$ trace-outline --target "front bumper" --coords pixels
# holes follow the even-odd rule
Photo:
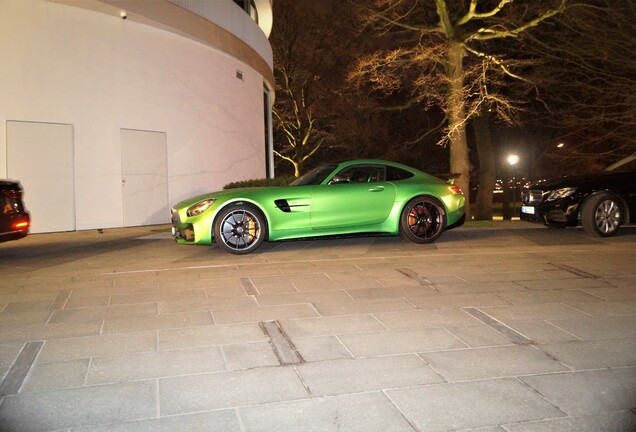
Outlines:
[[[561,226],[577,226],[579,223],[579,201],[568,198],[565,199],[542,202],[537,205],[530,205],[527,203],[522,203],[520,214],[520,219],[526,221],[542,223],[546,225]]]
[[[175,209],[171,209],[171,216],[172,234],[175,240],[180,243],[194,243],[195,239],[194,230],[193,226],[190,224],[182,224],[180,219],[179,212]]]

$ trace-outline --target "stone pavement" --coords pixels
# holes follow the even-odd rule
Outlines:
[[[435,245],[414,245],[392,237],[368,237],[266,244],[254,254],[238,257],[222,253],[217,247],[179,246],[156,227],[36,235],[0,246],[0,431],[379,431],[459,431],[504,432],[575,431],[636,431],[636,228],[627,228],[611,239],[588,238],[579,230],[553,230],[523,222],[501,222],[478,228],[462,227],[444,234]]]

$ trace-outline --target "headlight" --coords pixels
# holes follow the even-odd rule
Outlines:
[[[575,188],[560,188],[562,189],[555,190],[550,192],[546,200],[549,201],[565,198],[573,194],[577,189]]]
[[[186,213],[189,217],[196,216],[206,211],[216,200],[215,198],[211,198],[213,199],[208,199],[200,201],[188,208],[188,209]]]

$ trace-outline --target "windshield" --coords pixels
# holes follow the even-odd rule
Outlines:
[[[322,183],[326,178],[338,165],[323,165],[313,169],[297,179],[293,181],[290,185],[294,186],[309,185],[318,185]]]
[[[636,158],[627,162],[615,167],[611,169],[611,171],[618,172],[636,172]]]

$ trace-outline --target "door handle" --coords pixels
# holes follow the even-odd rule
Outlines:
[[[369,188],[369,191],[372,192],[380,192],[384,190],[384,187],[382,186],[375,186],[377,187],[373,187]]]

